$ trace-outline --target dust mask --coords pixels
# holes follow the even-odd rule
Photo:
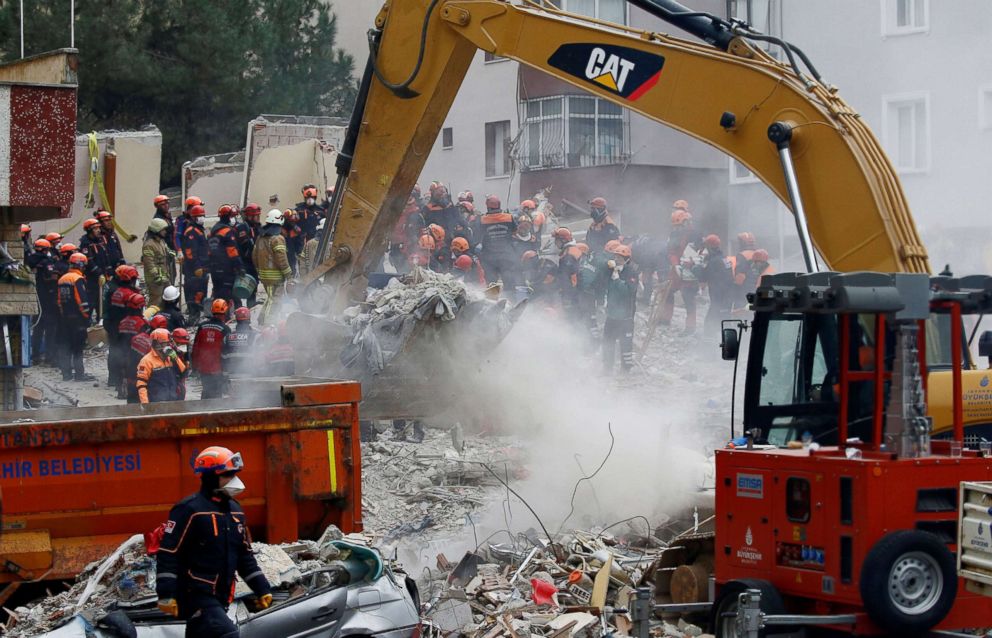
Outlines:
[[[314,205],[315,203],[315,199],[313,198],[307,198],[306,200],[306,204],[309,205]]]
[[[223,492],[228,496],[232,498],[236,497],[244,491],[245,485],[238,476],[235,476],[223,486],[218,489]]]

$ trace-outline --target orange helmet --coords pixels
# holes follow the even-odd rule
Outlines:
[[[88,263],[88,259],[86,255],[82,253],[76,252],[71,254],[69,258],[69,264],[72,266],[82,268]]]
[[[189,210],[189,215],[192,217],[206,217],[206,210],[201,204],[197,204],[192,206]]]
[[[256,203],[249,203],[242,210],[242,212],[246,217],[251,216],[256,216],[260,215],[261,211],[260,206]]]
[[[83,229],[87,232],[95,227],[99,226],[99,221],[94,218],[89,218],[84,221],[82,225]]]
[[[59,251],[61,255],[70,254],[76,252],[77,248],[75,244],[70,243],[66,243],[59,247]]]
[[[688,212],[689,206],[688,201],[680,199],[673,202],[673,208],[683,210]]]
[[[418,241],[418,245],[420,249],[431,251],[435,250],[436,246],[434,238],[430,233],[425,233],[420,236]]]
[[[524,200],[520,203],[520,210],[527,209],[533,210],[537,208],[536,203],[532,200],[528,199]]]
[[[632,255],[631,247],[619,243],[611,252],[614,254],[630,259]]]
[[[754,249],[756,244],[756,239],[753,233],[745,231],[738,234],[737,237],[739,243],[742,249]]]
[[[45,235],[45,239],[46,239],[54,245],[62,241],[63,237],[60,233],[56,232],[50,232]]]
[[[454,261],[453,266],[457,269],[463,271],[467,271],[471,269],[473,263],[472,258],[468,255],[461,255]]]
[[[162,343],[170,343],[171,337],[169,330],[165,328],[156,328],[151,331],[150,336],[153,342]],[[152,323],[154,326],[154,319]]]
[[[671,215],[671,223],[674,225],[681,225],[686,223],[691,220],[691,214],[683,209],[678,209],[673,211]]]
[[[240,306],[235,311],[235,319],[238,321],[247,321],[251,319],[251,310],[246,306]]]
[[[167,203],[169,201],[169,197],[161,194],[154,197],[153,202],[155,206],[157,206],[163,203]]]
[[[202,206],[203,202],[201,198],[194,196],[189,196],[185,201],[185,207],[198,206]]]
[[[616,239],[613,239],[608,241],[605,245],[604,250],[610,253],[614,253],[617,246],[621,245],[620,241]]]
[[[460,201],[457,205],[470,213],[474,213],[475,209],[474,204],[470,201]]]
[[[720,237],[715,234],[711,234],[706,236],[703,240],[705,247],[711,249],[717,249],[721,248],[721,242]]]
[[[468,240],[463,237],[455,237],[451,243],[451,248],[453,252],[464,253],[468,251],[470,247]]]
[[[286,222],[287,221],[293,222],[298,221],[299,217],[298,212],[294,209],[287,209],[283,212],[283,216]]]
[[[545,214],[537,210],[532,217],[532,221],[535,228],[538,229],[542,228],[546,220]]]
[[[130,296],[127,300],[126,304],[128,308],[140,310],[144,308],[146,302],[146,298],[141,293],[137,293]]]
[[[20,227],[20,231],[22,234],[29,233],[32,231],[31,226],[28,224],[21,224]]]
[[[235,207],[228,204],[226,204],[219,207],[217,212],[219,217],[230,217],[236,213]]]
[[[168,318],[164,315],[160,314],[156,314],[150,319],[149,324],[153,330],[162,329],[167,329],[168,323]]]
[[[100,221],[108,220],[113,218],[113,215],[108,211],[104,210],[100,210],[95,213],[96,219]]]
[[[229,309],[229,305],[227,301],[223,299],[215,299],[212,303],[211,310],[212,314],[226,316]]]
[[[768,262],[770,258],[768,252],[764,249],[756,249],[752,255],[752,261],[757,262]]]
[[[178,345],[189,345],[190,339],[188,331],[184,328],[176,328],[171,335],[174,342]]]
[[[604,209],[607,207],[607,201],[602,197],[595,197],[589,201],[589,205],[593,208],[597,208]]]
[[[303,194],[304,198],[312,197],[315,198],[318,196],[318,190],[314,187],[308,187],[303,190]]]
[[[445,232],[444,228],[437,224],[431,224],[428,226],[428,230],[435,240],[436,243],[440,244],[444,242],[445,236]]]
[[[44,249],[46,250],[51,248],[51,242],[43,238],[40,238],[34,241],[34,249]]]
[[[559,227],[554,231],[553,236],[555,240],[564,243],[568,243],[573,241],[573,236],[571,232],[568,228],[564,227]]]
[[[590,250],[588,245],[584,243],[580,242],[576,242],[576,246],[580,251],[583,254],[588,254]]]
[[[137,269],[133,266],[124,264],[115,268],[115,274],[120,281],[125,282],[137,280],[139,275]]]
[[[193,469],[196,474],[203,474],[207,473],[222,474],[229,472],[236,472],[242,470],[244,466],[243,460],[240,453],[236,453],[227,448],[218,446],[212,446],[205,449],[198,454],[194,460]]]

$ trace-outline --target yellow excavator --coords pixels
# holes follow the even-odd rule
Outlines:
[[[744,23],[689,9],[672,0],[628,0],[629,3],[701,39],[701,43],[561,11],[548,0],[386,0],[369,33],[370,54],[346,138],[337,161],[337,182],[325,233],[318,248],[318,265],[301,284],[310,287],[319,279],[341,307],[364,292],[368,274],[385,249],[388,232],[396,222],[477,51],[515,60],[714,146],[744,165],[791,208],[808,270],[928,273],[931,267],[894,168],[865,122],[820,75],[803,50],[778,38],[758,33]],[[966,343],[951,347],[947,322],[927,328],[948,336],[929,340],[933,349],[943,344],[945,352],[929,352],[931,384],[948,389],[944,394],[931,393],[930,409],[938,431],[950,423],[950,381],[941,377],[941,366],[956,352],[967,360],[965,417],[967,426],[990,422],[981,383],[989,379],[973,369]],[[781,62],[759,45],[779,47]]]

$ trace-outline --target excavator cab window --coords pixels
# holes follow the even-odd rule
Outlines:
[[[963,331],[961,347],[954,349],[951,345],[951,315],[945,312],[940,313],[931,313],[930,318],[926,325],[926,362],[929,370],[950,370],[953,362],[951,353],[958,350],[960,354],[963,368],[967,369],[971,368],[972,364],[966,338],[967,331]]]

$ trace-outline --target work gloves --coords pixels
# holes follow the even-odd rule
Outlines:
[[[266,609],[270,607],[273,599],[272,594],[268,593],[258,597],[258,604],[261,609]]]
[[[171,616],[176,617],[179,615],[177,601],[171,598],[166,599],[159,599],[157,605],[160,610],[164,613]],[[271,596],[269,596],[269,597],[271,601]]]

